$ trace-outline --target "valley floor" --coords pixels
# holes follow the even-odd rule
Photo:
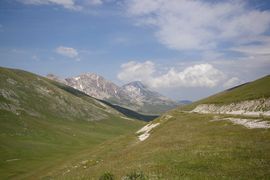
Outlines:
[[[29,116],[17,118],[16,115],[7,112],[1,111],[0,122],[1,131],[0,136],[0,179],[50,179],[58,173],[63,174],[62,169],[69,166],[71,162],[76,161],[81,154],[86,154],[90,151],[92,151],[101,144],[107,141],[124,136],[133,132],[144,125],[144,123],[140,121],[116,117],[111,117],[110,119],[90,122],[84,121],[71,121],[56,119],[49,119],[45,120],[33,118]],[[27,128],[22,128],[18,125],[22,124],[27,125]]]

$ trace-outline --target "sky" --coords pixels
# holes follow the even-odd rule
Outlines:
[[[27,70],[44,76],[51,73],[63,78],[75,76],[88,72],[94,72],[119,85],[137,80],[141,81],[150,88],[176,100],[197,100],[226,89],[270,74],[270,1],[264,0],[228,0],[224,1],[218,0],[0,0],[0,66]]]

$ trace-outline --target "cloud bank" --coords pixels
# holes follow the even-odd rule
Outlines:
[[[230,47],[237,46],[240,44],[245,45],[251,43],[263,43],[262,39],[270,26],[270,11],[264,11],[249,7],[246,1],[215,1],[215,3],[210,3],[209,1],[193,0],[145,0],[141,1],[135,0],[127,0],[126,3],[127,11],[128,15],[135,18],[138,25],[145,26],[150,26],[154,27],[153,30],[159,42],[160,42],[170,49],[180,50],[202,50],[217,49],[225,45]]]
[[[152,88],[158,89],[163,88],[167,89],[181,87],[207,87],[209,88],[214,87],[221,83],[227,77],[224,73],[210,64],[198,64],[193,66],[187,67],[183,70],[176,70],[175,68],[171,68],[166,72],[162,74],[158,74],[159,70],[158,69],[153,62],[149,61],[143,62],[139,62],[131,61],[121,65],[121,70],[118,74],[118,79],[123,80],[121,81],[127,82],[131,81],[138,80],[143,82]]]

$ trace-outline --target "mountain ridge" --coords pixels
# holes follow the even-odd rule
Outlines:
[[[124,86],[119,86],[110,81],[107,80],[102,76],[95,73],[84,73],[77,76],[67,78],[63,80],[58,79],[51,75],[47,77],[53,80],[56,80],[65,84],[86,93],[87,94],[98,99],[107,101],[113,104],[125,107],[144,114],[149,114],[156,115],[167,111],[177,106],[179,104],[174,101],[162,95],[157,92],[151,90],[145,85],[139,81],[135,81],[122,85]]]

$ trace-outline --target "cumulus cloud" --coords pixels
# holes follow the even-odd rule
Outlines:
[[[134,0],[126,0],[127,13],[132,17],[135,17],[137,24],[144,26],[145,25],[155,27],[155,35],[161,43],[172,49],[181,50],[206,50],[218,48],[224,43],[226,43],[231,46],[241,42],[241,40],[245,39],[245,43],[252,43],[255,38],[266,33],[270,26],[270,12],[257,9],[251,9],[245,1],[222,1],[211,3],[209,1],[195,0],[146,0],[142,1]]]
[[[184,87],[209,87],[209,88],[217,86],[220,83],[225,79],[225,74],[211,65],[212,64],[200,64],[188,67],[181,71],[171,68],[166,72],[162,74],[157,74],[158,70],[153,62],[149,61],[144,62],[140,63],[140,62],[131,61],[126,63],[121,66],[121,70],[118,75],[118,79],[128,82],[129,81],[139,80],[145,83],[149,86],[156,89],[163,88],[167,88]]]
[[[131,61],[127,63],[121,65],[121,72],[118,73],[118,79],[128,82],[129,81],[135,80],[144,81],[150,81],[152,78],[152,76],[155,71],[155,66],[153,62],[149,61],[148,61],[141,63],[133,61]]]
[[[59,54],[63,56],[71,58],[76,60],[79,61],[79,57],[78,56],[79,54],[77,50],[71,47],[69,47],[59,46],[55,51]]]
[[[92,5],[100,5],[104,2],[101,0],[17,0],[20,2],[25,4],[34,5],[56,5],[61,6],[67,9],[72,10],[81,10],[85,7],[83,6]]]

